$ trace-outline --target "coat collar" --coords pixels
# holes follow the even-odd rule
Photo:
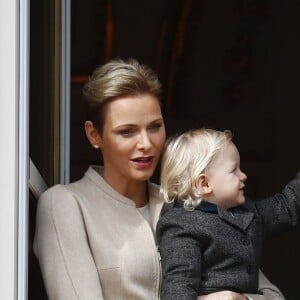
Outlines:
[[[207,213],[218,214],[219,217],[226,222],[239,229],[243,231],[245,231],[252,221],[254,217],[254,213],[248,211],[244,206],[240,206],[236,207],[226,210],[212,203],[203,200],[198,207],[194,209],[197,210]],[[183,207],[183,202],[179,200],[176,199],[174,202],[174,207]]]
[[[131,207],[136,208],[135,202],[132,200],[120,194],[107,183],[102,176],[103,172],[103,166],[92,165],[88,169],[84,175],[91,180],[104,192],[113,197],[113,199]],[[149,181],[148,180],[149,203],[150,212],[151,220],[152,224],[151,224],[154,231],[155,232],[157,222],[159,218],[164,202],[160,194],[159,190],[159,186]]]
[[[219,207],[218,208],[218,213],[219,217],[228,223],[243,231],[247,231],[246,230],[252,221],[254,217],[254,213],[248,211],[243,207],[238,207],[228,210],[223,209]]]

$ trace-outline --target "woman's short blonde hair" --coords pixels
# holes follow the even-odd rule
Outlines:
[[[105,107],[108,102],[117,98],[142,94],[150,94],[156,97],[160,103],[161,91],[161,85],[155,72],[149,67],[139,63],[137,60],[133,59],[124,60],[119,58],[116,58],[97,68],[95,70],[83,88],[83,92],[88,106],[88,119],[92,121],[101,133],[102,132],[105,114]]]
[[[172,137],[168,139],[162,159],[161,182],[161,192],[166,202],[172,202],[175,198],[184,201],[184,207],[189,210],[192,210],[199,205],[202,199],[202,195],[197,187],[197,183],[199,176],[205,172],[218,152],[226,147],[232,139],[232,134],[229,130],[223,131],[202,128],[188,131],[182,134]]]

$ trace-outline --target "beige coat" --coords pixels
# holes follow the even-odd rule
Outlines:
[[[109,186],[100,175],[102,169],[98,167],[90,167],[82,179],[69,185],[56,185],[44,193],[39,200],[38,207],[34,250],[40,264],[49,300],[159,300],[160,274],[160,262],[154,237],[156,224],[160,214],[163,204],[159,194],[158,186],[149,183],[151,227],[136,207],[133,201],[121,195]],[[257,300],[274,299],[283,299],[276,287],[271,285],[265,277],[260,276],[260,288],[266,296],[252,295],[249,299]]]
[[[159,195],[159,190],[157,186],[149,183],[150,211],[152,222],[151,227],[135,206],[133,201],[121,195],[111,188],[102,178],[95,169],[90,167],[82,179],[67,186],[57,185],[45,192],[39,200],[34,250],[39,260],[48,295],[50,300],[73,300],[77,299],[94,300],[113,300],[132,299],[137,300],[159,299],[160,263],[156,245],[153,234],[163,203]]]

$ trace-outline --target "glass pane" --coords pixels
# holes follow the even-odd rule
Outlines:
[[[57,166],[59,163],[59,157],[57,157],[55,150],[59,145],[59,137],[56,133],[59,125],[59,117],[57,107],[58,100],[56,90],[57,82],[61,79],[56,73],[55,62],[59,58],[55,56],[55,21],[55,0],[31,0],[30,3],[30,125],[30,144],[29,148],[31,158],[47,185],[50,186],[58,182]],[[47,300],[44,286],[40,272],[38,261],[34,255],[32,247],[35,230],[35,220],[37,200],[32,193],[30,193],[29,208],[29,251],[28,270],[28,299],[37,300]]]
[[[54,180],[54,126],[54,54],[54,0],[49,0],[41,1],[33,0],[30,3],[30,157],[37,167],[45,181],[49,186],[53,184]]]

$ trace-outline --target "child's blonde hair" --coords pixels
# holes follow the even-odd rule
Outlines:
[[[188,131],[184,133],[168,139],[162,159],[161,184],[161,192],[166,202],[171,202],[177,197],[184,202],[184,207],[188,210],[194,210],[200,203],[202,199],[202,195],[197,187],[197,182],[201,173],[202,175],[210,164],[217,153],[228,145],[232,140],[232,134],[230,130],[222,131],[202,128]]]

